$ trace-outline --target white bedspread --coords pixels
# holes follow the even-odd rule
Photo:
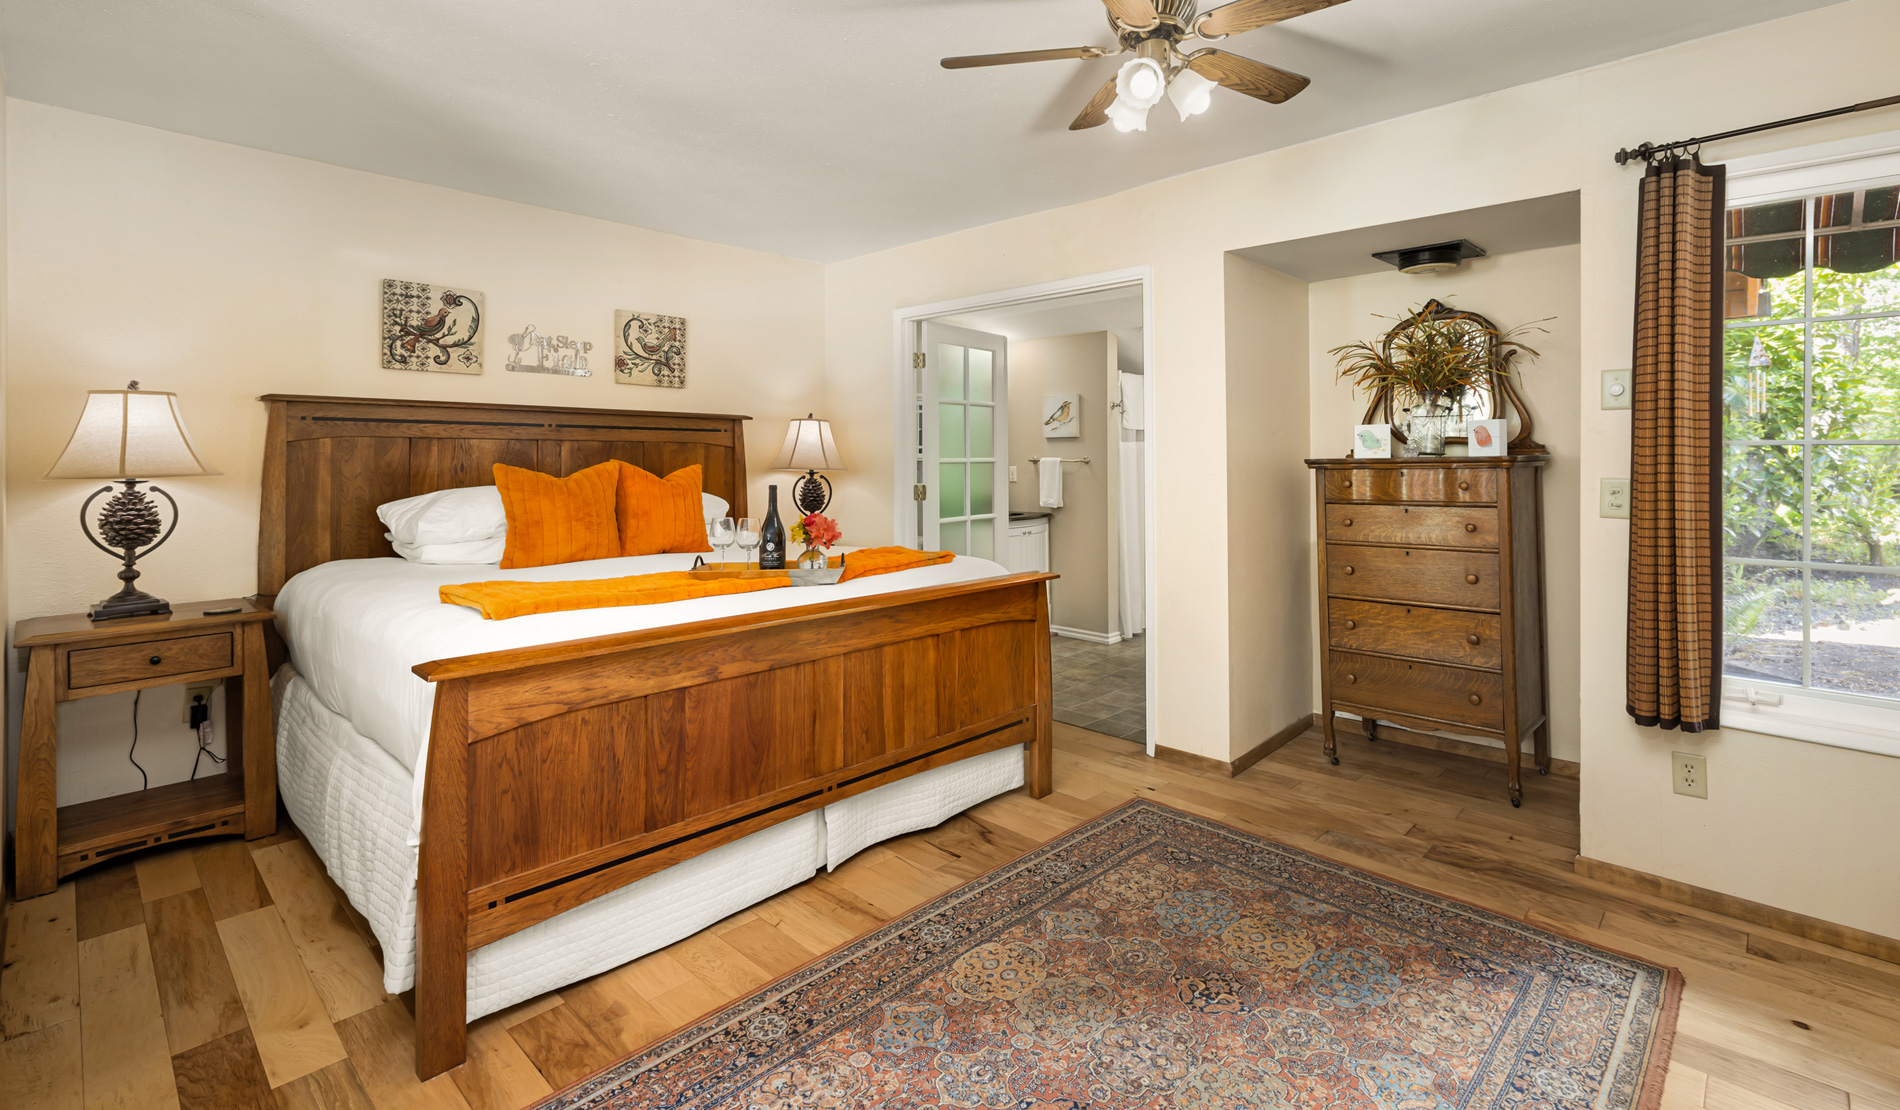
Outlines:
[[[457,656],[677,624],[991,577],[1009,573],[994,561],[961,556],[946,564],[869,577],[836,586],[782,589],[653,605],[581,610],[490,621],[469,608],[441,603],[437,592],[442,585],[491,580],[554,581],[608,578],[690,568],[693,554],[620,558],[505,571],[491,565],[436,565],[411,563],[395,558],[332,561],[297,574],[280,591],[274,605],[291,660],[324,705],[347,720],[356,731],[375,741],[411,773],[424,762],[435,688],[410,672],[416,664]],[[414,813],[419,821],[422,776],[415,775]]]

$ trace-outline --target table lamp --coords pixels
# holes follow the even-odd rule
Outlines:
[[[847,469],[833,438],[829,422],[808,414],[807,418],[791,420],[783,446],[771,465],[774,470],[806,471],[794,484],[791,498],[802,516],[822,512],[831,499],[831,484],[817,471]]]
[[[179,522],[176,501],[156,485],[149,490],[171,504],[172,525],[162,532],[159,508],[139,487],[151,478],[219,474],[204,464],[186,429],[173,392],[141,391],[134,380],[125,390],[90,390],[75,430],[46,478],[107,479],[124,484],[100,510],[96,537],[87,519],[94,500],[114,490],[107,484],[89,496],[79,511],[82,530],[95,546],[123,560],[120,591],[90,608],[92,621],[171,613],[170,603],[135,588],[137,561],[167,541]]]

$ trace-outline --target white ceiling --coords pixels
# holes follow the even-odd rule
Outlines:
[[[1379,120],[1834,2],[1809,0],[1359,0],[1226,41],[1221,47],[1309,75],[1313,86],[1279,108],[1219,90],[1211,111],[1184,125],[1158,108],[1147,134],[1065,128],[1116,62],[1053,62],[954,72],[937,67],[939,56],[1111,42],[1099,0],[730,0],[719,4],[621,0],[10,0],[0,6],[0,56],[10,95],[153,126],[661,230],[816,260],[832,260],[1086,199]]]
[[[941,317],[945,323],[1002,336],[1013,342],[1101,331],[1111,332],[1117,337],[1118,369],[1126,373],[1142,374],[1144,365],[1142,291],[1139,284]]]

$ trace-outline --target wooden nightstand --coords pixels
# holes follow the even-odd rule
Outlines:
[[[243,834],[248,840],[272,834],[276,826],[276,772],[264,626],[275,615],[245,598],[178,604],[171,615],[93,622],[80,614],[20,620],[14,644],[27,655],[27,679],[19,760],[16,824],[16,897],[25,898],[51,893],[66,876],[134,849],[195,837]],[[227,763],[224,773],[58,808],[57,804],[57,702],[218,678],[239,679],[226,685]],[[232,613],[207,614],[205,610],[236,608]]]

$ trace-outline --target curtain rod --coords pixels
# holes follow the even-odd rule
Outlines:
[[[1706,143],[1809,122],[1900,104],[1900,95],[1833,109],[1665,144],[1643,143],[1634,148],[1625,148],[1615,152],[1614,159],[1619,166],[1634,160],[1649,161],[1658,156]]]

